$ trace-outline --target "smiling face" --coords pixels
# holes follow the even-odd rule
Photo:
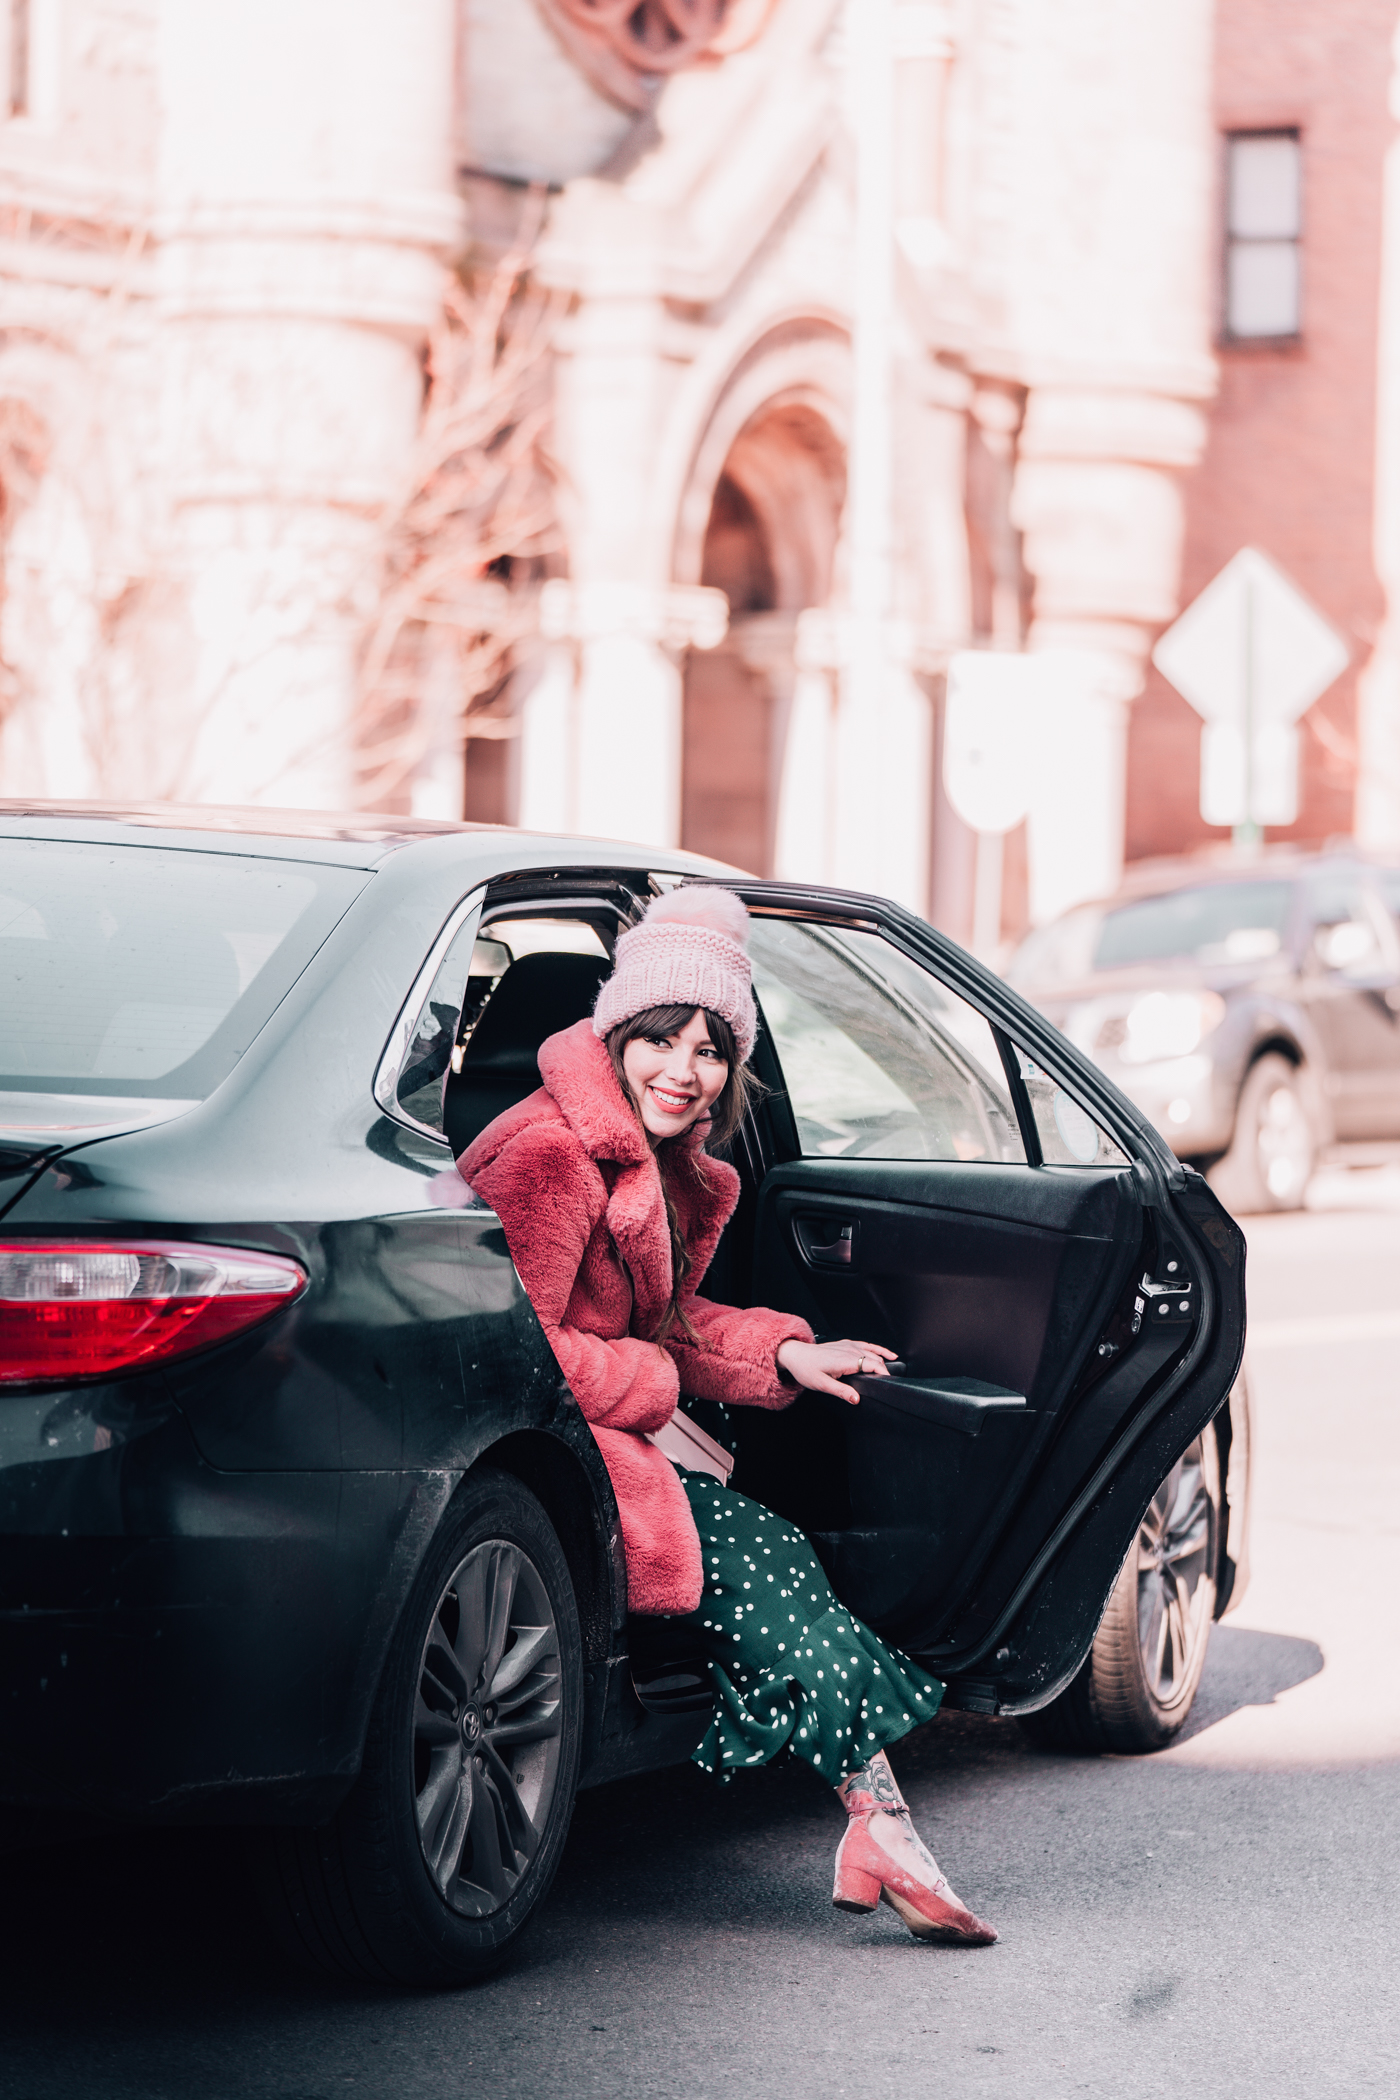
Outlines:
[[[622,1067],[649,1138],[656,1142],[678,1136],[707,1114],[724,1087],[730,1069],[727,1062],[711,1042],[706,1014],[698,1008],[683,1027],[665,1036],[636,1035],[622,1047]]]

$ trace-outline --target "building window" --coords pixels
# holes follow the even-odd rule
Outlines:
[[[1226,137],[1225,336],[1234,341],[1296,338],[1301,328],[1301,142],[1296,132],[1234,133]]]

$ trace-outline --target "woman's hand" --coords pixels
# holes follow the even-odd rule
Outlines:
[[[775,1358],[780,1370],[802,1387],[831,1394],[857,1405],[860,1396],[853,1388],[840,1382],[843,1375],[885,1376],[887,1363],[897,1360],[897,1352],[879,1345],[850,1340],[833,1341],[820,1344],[800,1342],[790,1339],[780,1345]]]

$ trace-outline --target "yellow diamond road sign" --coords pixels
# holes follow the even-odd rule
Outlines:
[[[1206,822],[1218,825],[1287,825],[1297,818],[1297,719],[1333,683],[1350,660],[1346,644],[1283,572],[1259,551],[1246,547],[1229,562],[1155,646],[1152,661],[1207,722],[1202,741],[1201,812]]]

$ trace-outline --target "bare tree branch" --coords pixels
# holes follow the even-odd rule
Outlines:
[[[50,447],[50,433],[37,413],[23,398],[0,397],[0,607],[4,598],[4,544],[20,510],[34,498],[47,465]],[[19,695],[17,674],[0,649],[0,722]]]
[[[546,204],[543,190],[533,192],[516,245],[491,270],[452,278],[425,357],[427,387],[418,440],[404,495],[385,521],[376,600],[361,642],[359,705],[352,725],[362,801],[371,804],[399,791],[444,730],[441,710],[429,704],[428,682],[443,676],[443,643],[450,649],[451,724],[460,735],[510,733],[491,708],[514,646],[534,627],[533,593],[502,572],[508,564],[543,555],[556,543],[556,473],[546,447],[550,421],[549,357],[566,300],[533,284],[527,270]]]

